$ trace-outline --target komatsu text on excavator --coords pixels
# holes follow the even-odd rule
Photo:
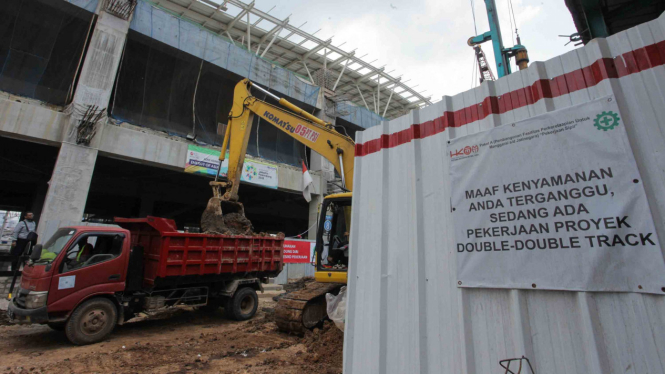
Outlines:
[[[229,149],[227,181],[211,181],[213,195],[202,217],[201,227],[206,232],[248,234],[252,232],[252,225],[244,216],[244,209],[238,201],[238,190],[254,114],[257,115],[330,161],[342,180],[342,186],[347,192],[326,196],[320,210],[319,226],[316,235],[315,282],[304,289],[287,295],[279,301],[275,311],[277,324],[281,330],[302,334],[306,329],[313,328],[326,318],[325,293],[337,293],[346,282],[349,256],[349,240],[355,147],[354,140],[334,130],[334,126],[310,114],[287,101],[254,84],[246,78],[235,86],[233,104],[226,129],[220,156],[220,168],[227,155],[225,150]],[[250,88],[255,88],[276,100],[287,110],[267,103],[251,95]]]

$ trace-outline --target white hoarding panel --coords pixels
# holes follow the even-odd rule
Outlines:
[[[458,285],[465,287],[554,289],[559,290],[637,292],[661,294],[665,281],[665,265],[642,183],[625,130],[630,124],[622,120],[614,97],[610,96],[581,105],[574,106],[482,132],[451,140],[448,145]]]
[[[438,102],[382,124],[357,133],[345,335],[344,374],[461,373],[465,374],[504,373],[499,360],[527,356],[537,374],[586,374],[665,373],[665,284],[655,288],[663,274],[646,279],[662,262],[665,233],[665,63],[665,14],[655,20],[604,39],[600,38],[556,58],[543,62],[533,62],[525,69]],[[451,180],[448,141],[462,145],[455,139],[488,131],[555,111],[588,105],[611,95],[617,100],[612,112],[617,112],[626,135],[620,146],[597,147],[596,137],[588,138],[597,153],[589,160],[572,162],[566,154],[579,151],[566,147],[558,156],[555,173],[542,169],[541,178],[568,174],[576,162],[587,174],[607,167],[605,162],[590,164],[592,160],[613,161],[618,152],[632,152],[634,166],[612,166],[612,177],[599,180],[615,193],[617,203],[600,204],[604,196],[583,202],[594,220],[599,215],[626,217],[632,228],[594,230],[590,236],[607,235],[614,244],[614,232],[621,232],[623,242],[631,231],[656,234],[649,237],[656,245],[633,247],[639,257],[651,258],[654,263],[645,265],[643,259],[630,258],[616,274],[629,277],[623,287],[631,292],[614,292],[545,290],[536,282],[536,289],[459,286],[457,239],[459,212],[452,210],[455,187]],[[604,263],[574,265],[608,270]],[[535,255],[574,250],[533,250]],[[509,273],[505,281],[515,285],[518,274]],[[605,283],[621,282],[595,272]],[[522,164],[538,160],[521,158],[509,162]],[[564,217],[579,222],[584,213]],[[592,129],[601,138],[618,128],[606,132]],[[619,245],[602,249],[625,252]],[[602,287],[594,278],[586,283]],[[521,235],[523,241],[536,233]]]

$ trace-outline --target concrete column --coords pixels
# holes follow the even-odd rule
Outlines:
[[[69,117],[66,141],[76,142],[76,132],[80,121],[88,108],[94,106],[106,113],[122,54],[129,28],[130,21],[119,18],[100,9],[98,17],[81,71],[79,81],[76,88],[73,101],[68,108]],[[90,145],[94,147],[95,143],[94,138]],[[98,123],[98,132],[102,130]],[[100,122],[106,121],[105,116]],[[97,140],[101,137],[96,135]]]
[[[316,233],[318,229],[316,225],[320,212],[318,210],[323,201],[323,195],[312,195],[312,199],[309,204],[309,212],[308,223],[311,228],[307,235],[307,239],[312,240],[316,240]]]
[[[49,186],[41,216],[39,220],[38,233],[42,243],[46,240],[60,227],[79,224],[83,215],[98,151],[94,149],[69,143],[63,143],[60,150]]]
[[[80,223],[83,216],[93,172],[98,152],[99,142],[113,86],[120,62],[131,18],[125,20],[105,12],[100,1],[98,17],[82,67],[72,103],[67,107],[67,129],[50,182],[44,205],[39,221],[38,232],[42,242],[46,240],[60,227]],[[105,115],[96,125],[96,133],[88,145],[77,137],[78,128],[85,113],[94,106]]]
[[[315,152],[312,152],[309,166],[311,171],[316,171],[321,172],[322,178],[326,180],[326,182],[334,179],[334,166],[327,160]],[[335,118],[327,115],[325,111],[326,101],[327,100],[324,95],[324,90],[320,89],[316,105],[317,109],[314,113],[316,116],[335,125]],[[327,183],[325,183],[323,189],[321,190],[323,194],[327,194],[327,188],[326,190]]]
[[[321,176],[318,190],[321,193],[317,195],[312,195],[312,199],[309,204],[309,226],[315,225],[320,214],[319,208],[323,201],[323,197],[328,193],[327,188],[327,182],[334,179],[334,169],[333,164],[315,152],[312,152],[309,166],[311,171],[315,172],[319,172]],[[317,109],[314,114],[318,117],[330,123],[335,123],[335,118],[328,116],[325,112],[326,99],[324,95],[324,90],[320,89],[316,105]],[[315,240],[318,227],[311,228],[308,234],[308,239]]]
[[[38,221],[41,215],[41,214],[48,189],[48,184],[40,182],[40,183],[35,192],[31,208],[36,220]]]
[[[310,161],[309,170],[313,172],[320,172],[322,179],[325,179],[327,181],[334,180],[334,168],[333,164],[315,152],[311,152],[311,156]],[[327,193],[326,186],[325,188],[326,184],[322,190],[324,194]]]

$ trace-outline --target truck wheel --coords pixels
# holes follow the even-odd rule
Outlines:
[[[65,332],[69,341],[77,345],[85,345],[98,342],[106,338],[113,330],[117,322],[117,313],[115,304],[106,298],[96,298],[85,302],[75,309],[65,326]]]
[[[237,290],[233,297],[228,300],[225,306],[225,312],[228,317],[239,321],[243,321],[252,318],[255,314],[258,308],[258,297],[255,290],[248,287]]]

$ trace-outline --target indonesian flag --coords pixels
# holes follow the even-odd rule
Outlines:
[[[309,202],[311,201],[311,192],[313,184],[313,180],[303,160],[302,163],[302,168],[303,174],[302,185],[303,195],[306,201]]]

